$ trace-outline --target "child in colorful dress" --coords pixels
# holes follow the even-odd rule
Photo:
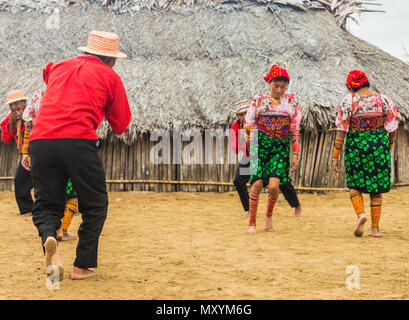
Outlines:
[[[253,99],[246,116],[246,129],[251,136],[250,162],[251,188],[249,195],[249,225],[248,234],[256,234],[256,218],[259,196],[263,188],[268,185],[269,194],[266,215],[266,222],[265,231],[272,230],[272,214],[278,198],[280,185],[284,185],[290,182],[289,172],[296,170],[298,166],[300,127],[302,116],[302,111],[296,95],[286,93],[290,78],[286,70],[278,66],[274,65],[264,79],[271,86],[268,94],[261,93]],[[290,140],[292,141],[293,157],[290,161]],[[256,134],[258,141],[253,141]]]
[[[364,204],[362,193],[370,194],[370,202],[372,225],[371,229],[373,237],[381,237],[379,226],[382,204],[382,194],[390,191],[391,181],[391,151],[393,147],[400,118],[397,108],[386,95],[379,93],[374,93],[369,90],[370,84],[365,73],[358,70],[353,70],[348,75],[346,84],[351,93],[346,96],[340,106],[336,120],[337,134],[333,152],[333,167],[336,172],[340,172],[339,157],[345,136],[347,137],[345,143],[345,170],[347,186],[350,190],[350,198],[357,217],[357,222],[354,233],[358,238],[364,234],[364,225],[367,219],[364,212]]]

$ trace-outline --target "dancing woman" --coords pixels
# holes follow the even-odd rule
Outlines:
[[[358,70],[352,70],[347,77],[346,84],[350,92],[341,103],[336,120],[337,133],[333,153],[333,168],[336,172],[340,172],[339,157],[346,135],[345,148],[345,173],[351,201],[357,217],[357,222],[354,233],[358,238],[364,234],[364,225],[367,220],[364,211],[364,203],[362,193],[370,194],[370,205],[372,225],[371,229],[373,237],[381,237],[379,226],[382,204],[382,194],[390,191],[391,177],[391,150],[394,144],[400,116],[395,105],[386,95],[369,91],[370,84],[365,73]]]
[[[249,105],[248,101],[243,101],[236,104],[236,109],[232,110],[237,115],[237,119],[232,126],[230,132],[230,141],[232,149],[237,155],[240,151],[243,155],[237,168],[234,180],[234,185],[239,195],[246,217],[249,218],[249,195],[247,187],[247,184],[250,179],[249,169],[250,163],[249,151],[250,149],[250,141],[245,141],[246,139],[243,133],[243,138],[239,137],[245,124],[245,118]],[[297,194],[291,182],[284,184],[280,184],[279,188],[285,198],[291,207],[295,208],[294,215],[296,217],[300,217],[302,210]]]
[[[296,170],[298,166],[300,129],[300,125],[302,117],[302,111],[295,94],[286,93],[290,79],[287,71],[275,64],[264,78],[271,88],[267,94],[261,93],[254,98],[246,115],[246,130],[251,136],[250,162],[251,186],[249,197],[249,225],[248,234],[256,234],[256,219],[259,197],[263,187],[268,186],[269,194],[266,215],[266,222],[265,231],[272,230],[272,216],[279,194],[279,185],[287,185],[290,181],[289,172]],[[292,140],[293,152],[293,157],[290,162],[290,139]],[[257,142],[254,141],[254,134],[257,134]],[[258,129],[256,133],[253,129]]]

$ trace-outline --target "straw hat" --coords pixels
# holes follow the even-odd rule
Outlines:
[[[27,100],[22,90],[14,90],[16,91],[11,91],[7,93],[7,97],[8,99],[7,104],[10,104],[14,102],[23,100]]]
[[[128,57],[125,53],[123,53],[118,50],[119,44],[119,38],[117,34],[108,32],[100,31],[91,31],[88,36],[88,40],[87,47],[79,47],[78,49],[85,52],[98,55],[111,57],[122,58]]]
[[[233,112],[234,113],[237,115],[242,114],[248,111],[249,105],[248,101],[240,101],[242,102],[238,102],[234,107]]]

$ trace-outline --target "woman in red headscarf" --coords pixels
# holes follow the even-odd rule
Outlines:
[[[296,95],[286,93],[290,78],[286,70],[278,66],[274,65],[264,79],[269,85],[269,93],[259,93],[253,100],[246,115],[246,123],[245,127],[252,137],[258,140],[251,142],[250,159],[250,176],[251,189],[249,195],[249,226],[248,233],[252,234],[256,233],[256,218],[259,196],[263,188],[268,185],[269,192],[266,216],[266,231],[272,230],[272,214],[279,195],[279,186],[290,183],[289,171],[295,171],[298,165],[300,127],[302,116],[302,111]],[[290,140],[292,140],[293,152],[293,157],[290,162]]]
[[[347,77],[346,84],[350,92],[342,102],[339,108],[336,120],[337,134],[333,152],[333,167],[336,172],[340,172],[339,157],[346,135],[345,150],[345,170],[347,185],[350,190],[350,198],[357,217],[357,222],[354,233],[358,237],[362,237],[364,230],[364,225],[367,219],[364,212],[364,205],[362,193],[370,194],[370,202],[372,225],[371,229],[373,237],[381,237],[382,235],[379,230],[379,222],[381,214],[382,200],[382,194],[390,191],[391,175],[391,152],[396,136],[400,116],[395,105],[386,95],[369,91],[370,84],[365,73],[359,70],[352,70]]]
[[[36,92],[30,102],[25,109],[22,117],[26,124],[26,129],[24,134],[24,138],[22,150],[22,165],[26,170],[30,170],[29,141],[30,133],[35,123],[37,115],[40,109],[42,96],[45,94],[45,90]],[[61,227],[57,232],[57,240],[64,241],[74,240],[77,238],[67,233],[73,217],[73,215],[77,212],[78,206],[78,200],[76,192],[73,188],[70,178],[67,183],[66,192],[66,202],[64,214]],[[51,62],[43,69],[43,79],[45,84],[47,85],[51,71],[55,64]]]

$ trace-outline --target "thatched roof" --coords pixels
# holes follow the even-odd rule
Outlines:
[[[262,78],[273,63],[289,62],[291,80],[289,92],[297,93],[304,112],[303,127],[308,130],[332,127],[339,103],[346,94],[345,79],[348,72],[356,68],[364,70],[369,76],[373,89],[383,92],[392,98],[397,105],[405,121],[409,121],[409,66],[400,60],[357,38],[342,29],[328,8],[317,10],[311,7],[312,3],[337,3],[331,0],[313,1],[264,1],[217,3],[210,1],[180,1],[186,6],[169,6],[165,9],[135,11],[125,10],[136,3],[148,4],[173,3],[178,1],[97,1],[71,0],[47,1],[27,0],[19,2],[45,4],[38,10],[30,10],[23,6],[14,9],[16,13],[6,12],[12,10],[0,0],[0,10],[7,11],[0,14],[0,39],[2,74],[0,81],[0,92],[21,87],[29,96],[43,86],[41,70],[46,63],[78,55],[77,47],[86,44],[88,31],[93,30],[115,31],[120,37],[120,49],[127,53],[130,58],[117,61],[115,69],[123,79],[132,109],[132,121],[129,129],[123,139],[130,141],[138,134],[158,128],[168,128],[171,123],[188,127],[211,128],[223,125],[232,120],[231,109],[235,102],[249,98],[268,88]],[[46,29],[51,14],[44,14],[46,8],[52,13],[54,3],[68,6],[59,11],[58,29]],[[107,9],[113,10],[115,4],[129,4],[120,8],[125,14],[109,13]],[[98,131],[103,138],[109,130],[104,122]],[[7,108],[1,108],[0,119],[6,115]]]

